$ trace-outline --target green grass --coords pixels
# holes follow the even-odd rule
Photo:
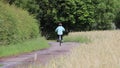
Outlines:
[[[78,42],[83,43],[87,43],[91,42],[91,40],[85,36],[75,35],[77,36],[73,35],[69,35],[64,37],[64,42]]]
[[[0,57],[11,56],[20,54],[33,51],[42,49],[50,47],[49,46],[47,42],[44,38],[40,37],[40,38],[29,40],[28,41],[16,44],[12,45],[14,44],[4,46],[0,46]]]
[[[0,64],[0,67],[4,65]]]

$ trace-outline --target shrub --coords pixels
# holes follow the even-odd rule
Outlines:
[[[35,19],[31,16],[29,14],[27,11],[14,7],[14,5],[11,6],[7,4],[5,4],[1,2],[0,3],[0,44],[4,45],[14,43],[21,42],[28,39],[36,38],[38,36],[39,32],[39,27],[37,23],[37,20]]]

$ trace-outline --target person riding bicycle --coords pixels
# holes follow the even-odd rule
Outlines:
[[[57,35],[58,39],[57,42],[59,40],[59,36],[61,36],[61,42],[63,39],[63,33],[65,30],[65,29],[62,25],[62,23],[59,23],[59,25],[55,30],[56,33],[57,31]]]

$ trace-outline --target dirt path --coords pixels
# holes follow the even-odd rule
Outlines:
[[[33,52],[31,53],[18,56],[16,56],[8,58],[1,58],[0,60],[0,64],[4,65],[1,67],[0,68],[15,68],[16,64],[17,66],[22,65],[22,66],[25,65],[31,64],[35,62],[39,62],[41,64],[47,64],[51,58],[61,56],[59,55],[69,54],[71,49],[74,47],[81,45],[79,43],[71,42],[62,43],[62,46],[58,46],[60,45],[56,42],[50,42],[48,43],[52,46],[50,48],[38,51]]]

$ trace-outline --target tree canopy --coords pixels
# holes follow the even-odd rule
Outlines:
[[[56,28],[57,24],[57,23],[62,22],[64,27],[65,27],[68,32],[71,31],[80,31],[97,30],[104,30],[111,29],[120,28],[120,23],[119,25],[120,19],[120,0],[4,0],[10,4],[13,4],[24,9],[28,10],[31,13],[29,14],[33,14],[40,23],[40,29],[44,36],[45,35],[46,37],[50,36],[47,34],[54,34],[54,29]]]

